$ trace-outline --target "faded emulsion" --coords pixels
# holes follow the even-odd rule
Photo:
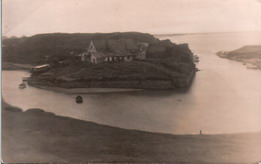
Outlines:
[[[3,0],[2,5],[2,83],[1,138],[1,158],[4,163],[170,163],[213,164],[260,163],[261,157],[261,30],[261,0],[190,0],[134,0],[130,1],[114,0],[52,0],[46,1],[24,0]]]
[[[21,108],[25,111],[32,108],[39,108],[57,115],[65,116],[120,128],[131,129],[154,132],[184,135],[190,134],[201,134],[201,136],[206,136],[210,134],[217,134],[257,132],[261,130],[260,121],[260,99],[261,95],[260,90],[260,70],[254,70],[248,69],[241,63],[220,58],[215,53],[221,50],[232,50],[237,48],[241,45],[253,44],[257,44],[261,42],[256,33],[227,33],[223,34],[209,34],[187,35],[177,36],[173,37],[163,36],[163,39],[167,38],[189,43],[191,50],[196,54],[200,56],[200,62],[195,65],[201,70],[196,75],[191,85],[188,89],[170,90],[148,90],[117,88],[73,88],[67,89],[47,87],[39,88],[30,85],[23,89],[19,89],[18,85],[21,83],[23,77],[29,77],[30,73],[26,71],[10,70],[5,70],[2,72],[3,82],[3,99],[8,103]],[[255,159],[259,155],[245,153],[241,160],[251,158]],[[240,159],[232,156],[244,152],[244,149],[234,148],[239,150],[234,155],[228,154],[229,158]],[[83,103],[76,104],[77,96],[82,96]],[[247,147],[253,147],[244,141],[248,140],[237,140]],[[82,154],[78,154],[82,159],[92,159],[87,156],[83,158]],[[214,139],[222,145],[223,141]],[[216,154],[222,153],[216,148]],[[111,161],[106,158],[99,161]],[[199,156],[192,158],[192,161],[199,158]],[[173,158],[167,157],[171,161],[175,161]],[[223,148],[233,148],[232,144],[231,146]],[[75,160],[68,158],[69,162]],[[258,153],[258,149],[252,151]],[[182,160],[184,156],[177,158]],[[191,141],[198,142],[192,138]],[[214,159],[214,157],[210,156],[208,158]],[[206,44],[199,43],[199,40],[204,43]],[[206,148],[198,148],[203,150]]]

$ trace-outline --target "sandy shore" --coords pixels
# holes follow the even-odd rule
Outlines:
[[[214,135],[175,135],[146,132],[116,128],[91,122],[74,119],[66,117],[57,116],[52,113],[48,113],[38,109],[31,109],[24,112],[19,108],[3,103],[2,114],[2,158],[5,163],[62,162],[143,162],[168,162],[181,164],[188,163],[196,164],[217,163],[257,163],[261,158],[261,133],[234,134]]]

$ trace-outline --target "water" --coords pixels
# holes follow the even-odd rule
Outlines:
[[[83,94],[84,104],[75,104],[75,94],[64,94],[35,88],[29,86],[25,89],[19,89],[18,86],[21,82],[21,77],[30,75],[26,72],[18,71],[3,71],[3,98],[12,105],[20,107],[24,110],[31,108],[41,108],[54,113],[61,115],[118,127],[158,132],[181,134],[197,134],[201,129],[203,133],[212,134],[261,131],[261,70],[248,70],[240,63],[217,57],[214,53],[221,50],[232,50],[240,47],[244,45],[253,45],[261,44],[261,33],[219,33],[215,34],[204,34],[162,37],[161,39],[168,38],[173,41],[184,42],[188,43],[193,52],[200,57],[200,61],[197,67],[203,71],[198,72],[192,85],[189,91],[183,93],[179,93],[172,91],[141,91],[120,93],[88,94]]]

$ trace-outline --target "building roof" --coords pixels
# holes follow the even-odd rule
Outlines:
[[[119,41],[126,50],[137,50],[138,48],[134,41],[131,39],[119,39]]]
[[[109,39],[111,40],[107,40],[107,45],[109,50],[113,52],[121,52],[119,51],[123,52],[127,50],[124,49],[124,46],[118,41],[120,40],[113,39]]]
[[[138,49],[137,45],[135,43],[132,39],[110,39],[108,40],[94,40],[94,41],[90,43],[90,45],[93,44],[97,50],[97,51],[93,53],[94,56],[99,58],[100,57],[104,57],[121,56],[129,56],[134,55],[130,53],[129,50],[133,50]]]
[[[98,50],[106,50],[107,48],[107,40],[93,40],[93,43],[97,51]]]
[[[97,58],[107,57],[106,56],[104,53],[100,52],[96,52],[92,54]]]
[[[94,40],[89,43],[89,45],[95,45],[93,46],[97,49],[95,50],[102,51],[100,50],[104,51],[106,50],[113,51],[120,51],[133,50],[138,49],[138,47],[136,43],[131,39],[109,39],[107,40]]]

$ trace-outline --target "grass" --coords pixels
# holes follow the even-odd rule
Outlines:
[[[253,65],[256,66],[256,69],[261,69],[261,46],[259,45],[255,45],[251,46],[245,46],[241,48],[237,49],[236,50],[225,53],[218,53],[219,56],[222,57],[237,61],[241,62],[245,64],[247,64],[248,63]]]
[[[177,135],[154,133],[116,128],[91,122],[74,119],[66,117],[57,116],[51,113],[47,113],[38,109],[33,109],[22,112],[19,108],[13,107],[3,102],[2,115],[2,159],[6,162],[21,162],[89,162],[162,162],[204,164],[205,163],[254,163],[261,159],[261,133],[210,135]]]
[[[67,65],[59,68],[59,69],[55,68],[52,72],[53,76],[59,79],[61,77],[66,77],[74,79],[83,79],[87,80],[92,79],[104,79],[102,80],[111,79],[120,79],[124,80],[141,79],[171,79],[174,77],[178,77],[183,76],[189,73],[193,70],[193,66],[191,64],[181,63],[168,63],[168,61],[158,61],[154,59],[149,61],[139,61],[125,62],[113,64],[103,63],[105,64],[98,64],[86,63],[84,64],[80,63],[72,65]]]

